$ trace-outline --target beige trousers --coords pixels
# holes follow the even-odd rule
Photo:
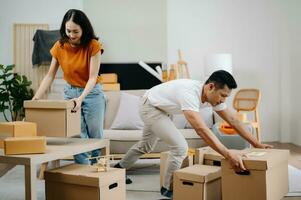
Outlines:
[[[159,138],[166,143],[170,150],[169,156],[167,160],[166,170],[164,178],[163,185],[166,189],[171,189],[170,185],[172,181],[173,176],[173,172],[181,167],[182,162],[187,155],[188,147],[187,143],[184,137],[180,131],[176,128],[174,124],[169,117],[168,114],[151,105],[147,98],[142,98],[140,104],[140,115],[144,123],[143,135],[141,140],[130,148],[123,159],[120,162],[121,167],[128,169],[133,164],[145,153],[150,153],[154,149]]]

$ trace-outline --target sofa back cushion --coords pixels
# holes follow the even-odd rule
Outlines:
[[[116,116],[117,112],[119,108],[120,102],[121,92],[123,92],[138,96],[143,96],[146,91],[147,90],[123,90],[121,91],[105,91],[104,93],[106,97],[106,107],[104,123],[104,129],[110,129],[111,126]]]

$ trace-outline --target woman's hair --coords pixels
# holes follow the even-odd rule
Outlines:
[[[61,38],[60,41],[61,45],[62,45],[69,40],[68,36],[66,34],[66,22],[68,22],[70,20],[74,22],[76,24],[80,26],[82,30],[82,34],[80,42],[83,47],[87,47],[91,40],[94,39],[98,40],[98,37],[96,37],[92,26],[88,18],[85,13],[79,10],[75,9],[71,9],[67,11],[67,12],[64,16],[60,29]]]

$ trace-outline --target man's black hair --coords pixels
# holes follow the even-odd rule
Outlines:
[[[214,83],[216,88],[223,89],[226,84],[229,89],[236,89],[237,87],[237,85],[235,80],[232,75],[228,72],[224,70],[220,70],[213,72],[205,83],[206,84],[210,83]]]

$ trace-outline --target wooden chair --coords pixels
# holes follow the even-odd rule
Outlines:
[[[235,95],[233,102],[233,108],[238,112],[242,112],[240,111],[247,112],[253,112],[253,120],[251,121],[249,120],[248,122],[252,124],[256,131],[256,136],[259,141],[260,141],[261,137],[260,136],[260,127],[258,109],[258,105],[260,100],[261,94],[259,90],[257,89],[240,89]]]

